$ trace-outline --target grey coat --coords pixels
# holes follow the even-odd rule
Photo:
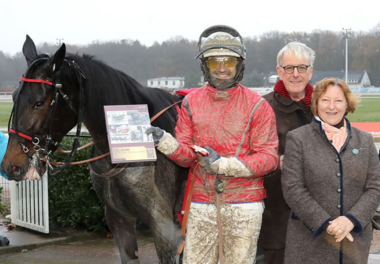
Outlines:
[[[371,135],[365,132],[350,126],[349,121],[346,120],[349,134],[345,144],[339,154],[327,139],[318,121],[314,119],[312,123],[288,133],[285,150],[282,183],[284,197],[292,212],[288,225],[285,252],[285,263],[292,264],[336,263],[353,264],[362,264],[367,263],[372,236],[372,227],[370,221],[380,203],[380,169],[378,155]],[[346,239],[340,243],[336,243],[334,237],[329,235],[325,231],[328,221],[343,215],[348,216],[356,225],[351,233],[354,238],[353,244]]]

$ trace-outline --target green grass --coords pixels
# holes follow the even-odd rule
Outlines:
[[[354,113],[347,114],[347,118],[352,122],[380,122],[380,96],[378,95],[374,95],[372,96],[368,96],[362,97],[360,102]],[[375,138],[374,141],[376,142],[380,142],[380,138]]]
[[[373,96],[371,97],[361,98],[361,101],[353,114],[348,114],[347,117],[351,122],[380,122],[380,96]]]
[[[1,102],[0,105],[0,126],[3,127],[5,126],[6,127],[8,126],[8,122],[11,112],[13,105],[13,103],[11,102]]]
[[[348,119],[352,122],[380,122],[380,96],[378,95],[376,96],[361,98],[361,101],[354,114],[348,114]],[[0,126],[4,127],[8,125],[8,119],[9,119],[13,104],[12,102],[0,102]]]

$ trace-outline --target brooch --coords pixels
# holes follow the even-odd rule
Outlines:
[[[358,154],[359,152],[359,150],[357,149],[353,149],[352,152],[354,155]]]

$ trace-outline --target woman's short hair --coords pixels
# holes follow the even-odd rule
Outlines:
[[[277,66],[284,66],[282,65],[281,65],[283,56],[292,55],[294,54],[297,58],[301,60],[301,59],[306,58],[308,61],[310,66],[314,66],[313,65],[315,58],[315,52],[310,48],[304,44],[299,42],[290,42],[280,50],[277,56]]]
[[[345,98],[347,102],[347,107],[345,115],[349,112],[354,113],[355,110],[359,102],[359,100],[357,96],[352,93],[348,86],[343,80],[336,78],[325,78],[318,82],[317,83],[312,95],[311,110],[314,116],[318,116],[318,101],[320,97],[324,94],[329,86],[339,86],[342,90],[344,94]]]

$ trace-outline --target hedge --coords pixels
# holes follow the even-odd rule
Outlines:
[[[107,227],[104,214],[104,206],[100,201],[92,187],[88,163],[82,165],[68,166],[62,171],[55,175],[49,176],[48,182],[49,198],[49,216],[51,224],[57,224],[62,227],[83,227],[90,231],[106,231]],[[91,147],[83,150],[77,151],[73,161],[88,159]],[[66,137],[62,142],[61,148],[67,150],[72,148],[73,137]],[[54,160],[59,161],[63,161],[67,159],[67,154],[57,153],[54,154]],[[87,138],[81,138],[80,145],[84,145],[91,140]]]

